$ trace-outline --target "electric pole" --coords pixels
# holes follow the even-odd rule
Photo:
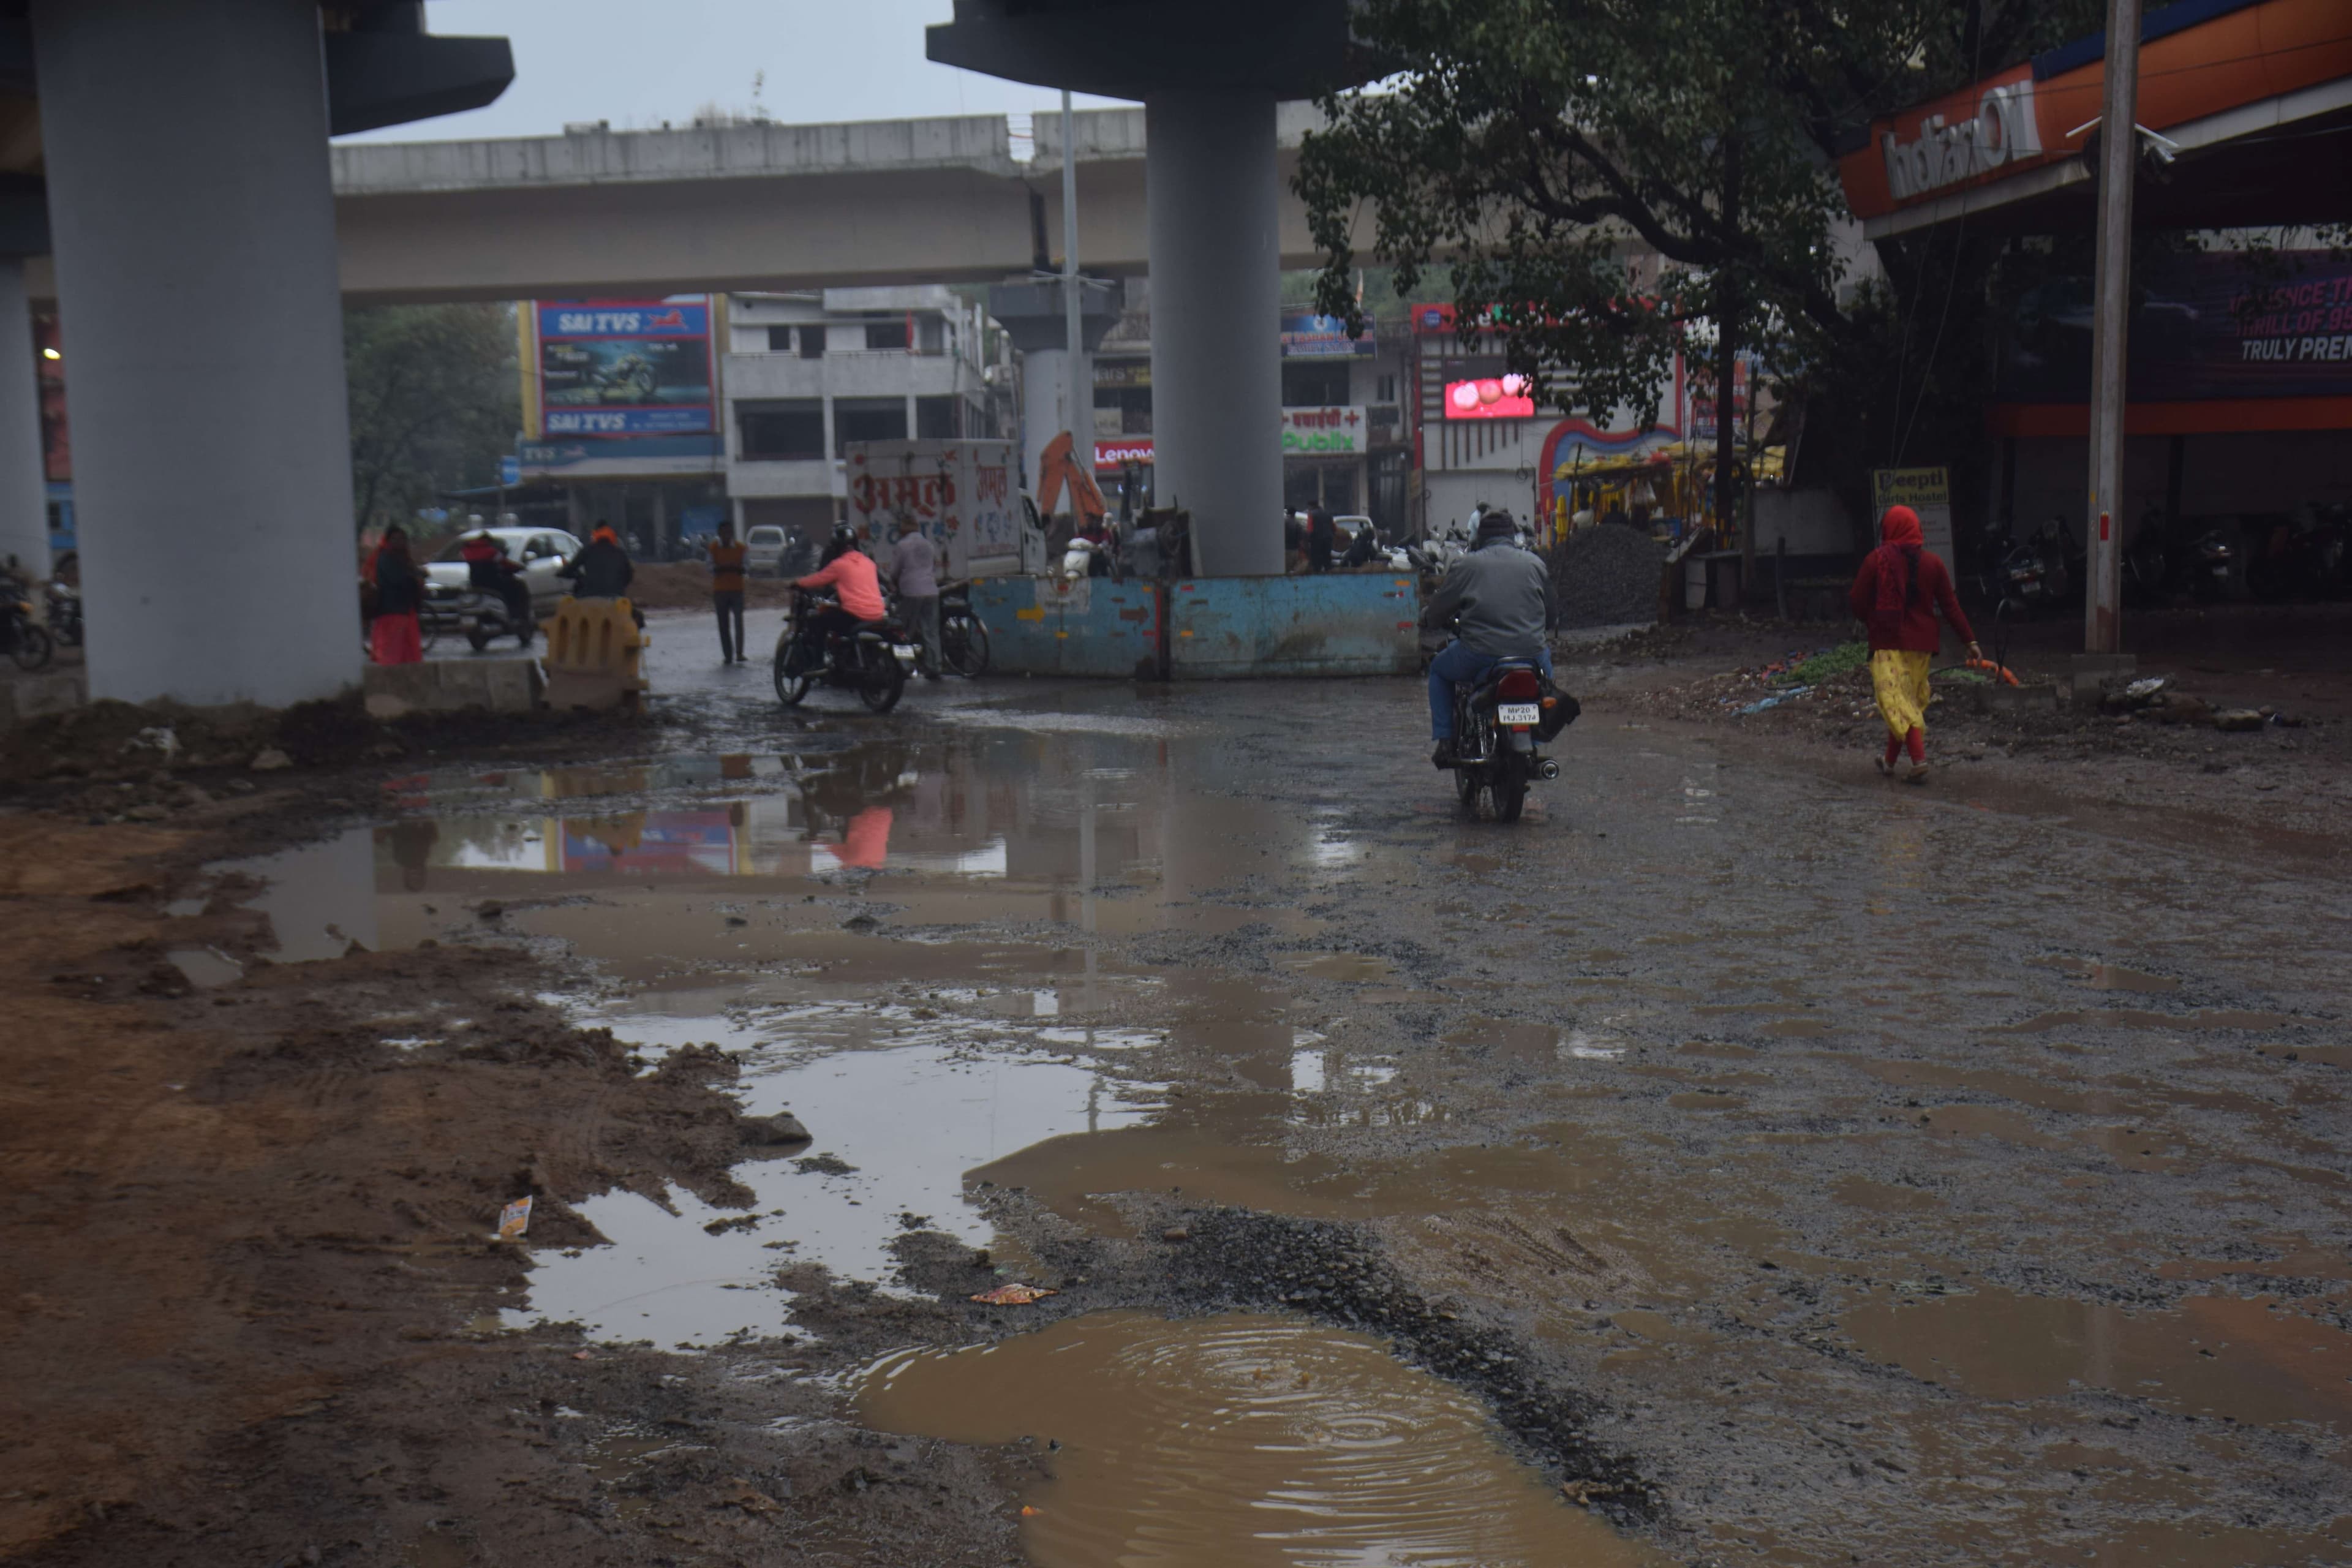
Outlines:
[[[1062,207],[1064,249],[1063,296],[1066,341],[1067,423],[1073,440],[1073,459],[1090,473],[1095,460],[1091,387],[1082,340],[1081,283],[1078,271],[1075,121],[1071,90],[1062,90],[1061,116],[1063,150]]]
[[[2113,656],[2120,651],[2120,564],[2125,513],[2123,484],[2133,196],[2137,161],[2136,95],[2141,0],[2108,0],[2103,111],[2100,126],[2092,389],[2089,409],[2090,491],[2086,535],[2087,572],[2085,653]]]

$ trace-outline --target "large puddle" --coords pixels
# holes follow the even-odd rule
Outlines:
[[[754,1058],[743,1079],[746,1109],[761,1115],[789,1108],[820,1131],[813,1145],[737,1165],[733,1173],[755,1196],[742,1210],[713,1210],[684,1192],[670,1194],[674,1212],[633,1193],[613,1192],[584,1202],[580,1210],[614,1245],[536,1257],[529,1310],[509,1312],[509,1322],[577,1321],[593,1337],[687,1345],[786,1331],[792,1299],[772,1281],[780,1264],[818,1261],[844,1279],[887,1280],[895,1269],[888,1241],[908,1227],[944,1231],[980,1247],[992,1244],[992,1227],[962,1199],[963,1173],[999,1155],[1069,1130],[1131,1124],[1152,1110],[1148,1090],[1075,1065],[937,1044],[825,1053],[780,1063]]]
[[[1839,1322],[1871,1359],[1895,1363],[1916,1376],[1986,1399],[2010,1401],[2053,1398],[2086,1389],[2124,1394],[2190,1415],[2265,1425],[2352,1426],[2352,1335],[2273,1300],[2219,1296],[2189,1297],[2175,1310],[2137,1310],[1990,1289],[1910,1302],[1884,1294],[1843,1314]]]
[[[2065,981],[1990,1035],[2004,1055],[1953,1066],[1899,1039],[1838,1056],[1856,1090],[1812,1131],[1757,1134],[1787,1059],[1826,1060],[1851,1009],[1811,982],[1764,973],[1693,1009],[1704,1026],[1742,1034],[1656,1052],[1646,998],[1703,994],[1641,977],[1628,950],[1696,944],[1691,934],[1543,926],[1527,905],[1496,903],[1489,938],[1585,971],[1522,1016],[1507,985],[1462,1019],[1447,968],[1415,955],[1429,931],[1357,933],[1302,889],[1383,880],[1398,851],[1346,808],[1254,799],[1247,749],[1186,743],[1157,721],[1032,723],[1018,731],[964,715],[921,740],[803,734],[790,750],[541,772],[434,772],[395,781],[387,824],[232,868],[285,963],[434,941],[521,941],[572,962],[587,985],[565,1005],[651,1056],[707,1040],[740,1056],[744,1110],[797,1115],[814,1142],[735,1167],[751,1199],[739,1209],[614,1191],[581,1206],[611,1246],[535,1253],[528,1300],[506,1322],[579,1321],[594,1339],[693,1346],[791,1331],[796,1264],[892,1289],[899,1236],[940,1230],[1021,1276],[1022,1254],[987,1218],[991,1189],[1015,1188],[1071,1224],[1120,1237],[1154,1223],[1139,1198],[1368,1223],[1433,1300],[1456,1293],[1500,1306],[1529,1334],[1623,1334],[1605,1366],[1706,1367],[1735,1360],[1723,1317],[1781,1312],[1782,1281],[1839,1273],[1792,1253],[1808,1201],[1884,1220],[1955,1207],[1944,1173],[1980,1138],[2154,1174],[2191,1162],[2197,1143],[2165,1116],[2265,1109],[2053,1062],[2077,1030],[2212,1038],[2288,1028],[2289,1015],[2183,1006],[2168,976],[2082,958],[2042,958]],[[1254,1563],[1363,1568],[1651,1563],[1510,1458],[1476,1401],[1393,1360],[1377,1342],[1286,1319],[1100,1314],[972,1351],[900,1352],[855,1380],[858,1410],[876,1426],[978,1443],[1037,1442],[1051,1472],[1023,1527],[1037,1564]],[[1820,1305],[1867,1354],[1983,1402],[2035,1401],[2093,1389],[2244,1423],[2347,1425],[2352,1339],[2290,1304],[2212,1295],[2144,1312],[1989,1290],[1916,1300],[1824,1285]],[[1807,1192],[1774,1142],[1892,1136],[1895,1108],[1919,1157],[1918,1185],[1843,1173]],[[1483,1111],[1442,1060],[1360,1020],[1375,1008],[1444,1013],[1443,1043],[1523,1096],[1482,1143],[1448,1121]],[[1591,1131],[1575,1101],[1649,1095],[1694,1131]],[[198,984],[233,984],[236,966],[215,948],[173,951]],[[1715,821],[1732,797],[1686,782],[1677,820]],[[1435,930],[1458,931],[1465,909],[1441,900]],[[1927,1268],[1890,1254],[1880,1281]]]
[[[1039,1568],[1100,1568],[1107,1564],[1217,1564],[1234,1568],[1578,1568],[1662,1563],[1577,1509],[1505,1452],[1485,1411],[1449,1384],[1398,1363],[1375,1340],[1282,1318],[1234,1315],[1171,1321],[1130,1312],[1076,1317],[1038,1332],[966,1351],[900,1352],[871,1367],[853,1384],[861,1418],[886,1430],[977,1444],[1031,1442],[1045,1449],[1050,1479],[1027,1497],[1023,1530],[1025,1556]]]
[[[808,923],[852,900],[876,904],[899,928],[939,922],[1051,923],[1108,938],[1166,930],[1217,935],[1251,927],[1310,935],[1320,924],[1293,909],[1220,897],[1269,854],[1330,876],[1348,876],[1362,856],[1328,813],[1285,816],[1222,794],[1224,766],[1212,756],[1177,788],[1163,737],[1091,729],[1049,736],[1003,729],[913,742],[802,736],[800,752],[675,757],[636,764],[541,770],[437,771],[393,780],[384,805],[402,819],[296,849],[216,867],[264,884],[249,902],[270,917],[279,963],[340,956],[352,945],[394,949],[445,935],[483,905],[653,894],[663,908],[627,910],[624,942],[638,958],[753,963],[768,957],[761,937]],[[785,921],[778,909],[806,900],[824,907]],[[698,912],[678,907],[703,893]]]

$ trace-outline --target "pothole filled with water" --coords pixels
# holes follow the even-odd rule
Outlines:
[[[1075,1064],[929,1044],[823,1053],[773,1068],[754,1059],[741,1081],[746,1111],[762,1115],[788,1110],[810,1126],[814,1142],[737,1164],[732,1173],[754,1196],[742,1209],[717,1210],[683,1193],[671,1194],[669,1208],[631,1192],[612,1192],[582,1203],[579,1210],[613,1244],[537,1257],[528,1308],[508,1313],[509,1326],[576,1321],[593,1338],[692,1345],[787,1332],[792,1298],[773,1279],[786,1263],[820,1263],[840,1279],[887,1281],[896,1270],[889,1241],[907,1229],[938,1230],[981,1247],[992,1244],[992,1226],[962,1195],[965,1171],[1058,1134],[1136,1124],[1156,1109],[1156,1086],[1130,1083]]]
[[[1032,1442],[1045,1451],[1049,1479],[1025,1498],[1022,1543],[1036,1568],[1100,1568],[1104,1564],[1217,1564],[1235,1568],[1412,1564],[1412,1568],[1591,1568],[1664,1563],[1576,1508],[1505,1450],[1491,1419],[1470,1395],[1393,1359],[1377,1340],[1280,1317],[1228,1315],[1170,1321],[1135,1312],[1083,1315],[1033,1334],[954,1352],[905,1351],[881,1360],[851,1381],[859,1417],[885,1430],[974,1444]]]

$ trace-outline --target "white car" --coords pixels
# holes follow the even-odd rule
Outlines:
[[[781,575],[782,560],[789,547],[789,537],[785,529],[778,525],[757,525],[749,529],[744,536],[746,573],[754,575]]]
[[[448,544],[425,568],[430,596],[436,590],[465,591],[470,584],[470,569],[460,554],[464,541],[484,531],[499,541],[506,553],[522,565],[522,580],[530,591],[534,617],[543,620],[552,616],[558,604],[571,590],[571,584],[557,576],[558,570],[583,549],[580,540],[562,530],[503,526],[486,530],[468,530]]]

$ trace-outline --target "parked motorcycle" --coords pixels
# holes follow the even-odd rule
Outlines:
[[[877,714],[888,712],[899,701],[917,654],[903,626],[893,617],[860,626],[855,632],[819,636],[819,612],[835,604],[832,597],[797,589],[773,657],[773,684],[779,700],[786,706],[798,706],[819,683],[853,690],[868,710]]]
[[[450,632],[462,634],[475,652],[483,652],[497,637],[514,636],[520,647],[528,648],[537,636],[535,616],[525,616],[518,623],[501,596],[481,589],[436,584],[428,586],[421,626],[436,635]]]
[[[63,582],[53,580],[47,585],[47,623],[56,641],[64,647],[76,647],[82,646],[84,632],[82,605],[77,589]]]
[[[1481,793],[1487,795],[1496,822],[1507,824],[1517,821],[1531,781],[1558,779],[1559,765],[1538,751],[1576,718],[1580,709],[1573,698],[1550,687],[1532,659],[1509,658],[1497,661],[1477,682],[1462,684],[1455,689],[1454,772],[1463,809],[1475,813]]]
[[[1984,600],[1994,607],[1995,619],[2009,621],[2035,619],[2061,605],[2063,590],[2060,581],[2053,578],[2053,563],[2039,543],[2039,535],[2022,542],[2012,541],[2006,533],[1997,531],[1989,537],[1984,557],[1987,563],[1979,586]]]
[[[967,582],[943,584],[940,605],[941,652],[946,666],[967,678],[975,679],[986,671],[991,658],[987,629],[973,612],[971,602],[971,586]]]
[[[2120,564],[2121,591],[2126,606],[2147,607],[2159,602],[2164,593],[2168,575],[2168,551],[2162,513],[2152,507],[2143,517],[2137,531],[2124,552]]]
[[[21,577],[0,570],[0,650],[5,650],[19,668],[32,673],[47,668],[54,657],[55,643],[49,631],[35,620],[30,587]]]
[[[2167,586],[2171,592],[2185,593],[2201,602],[2215,602],[2230,597],[2237,551],[2223,526],[2210,527],[2182,548],[2168,552],[2169,575]]]

